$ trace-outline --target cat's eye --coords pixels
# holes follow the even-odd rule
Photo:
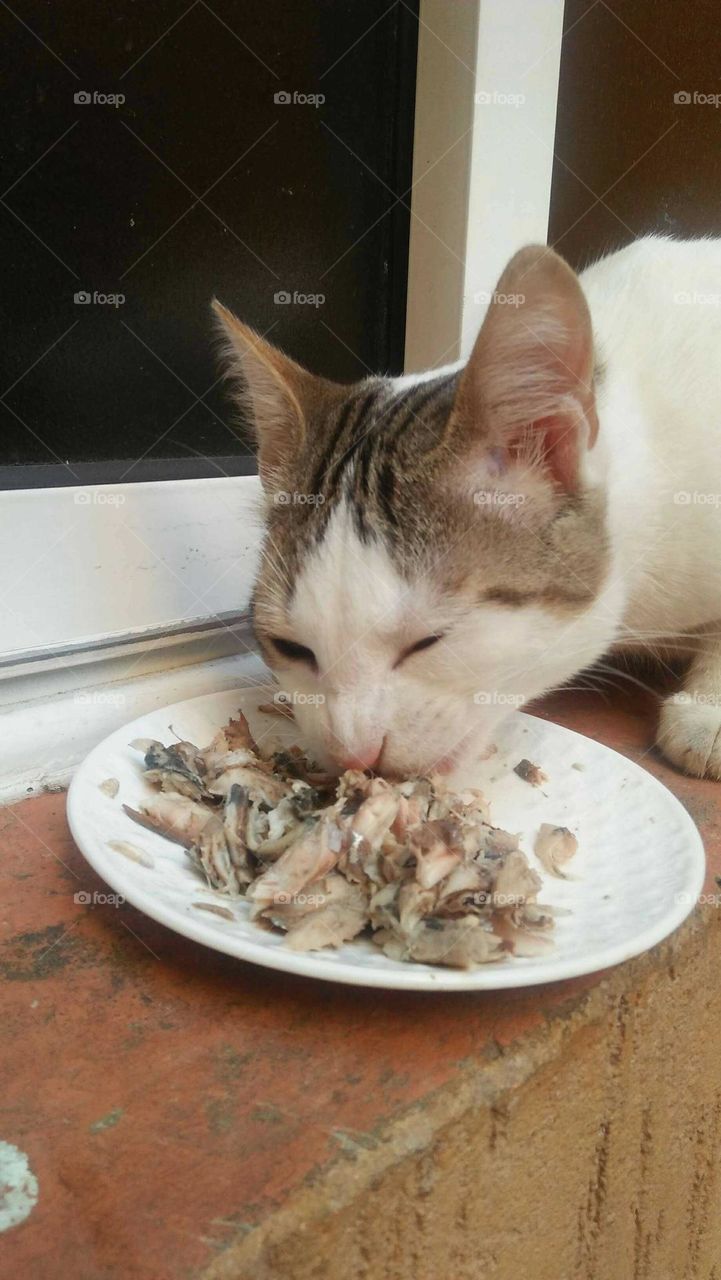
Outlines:
[[[271,637],[271,643],[280,655],[290,660],[304,662],[315,668],[317,666],[315,655],[311,649],[296,642],[279,637]]]
[[[442,633],[435,633],[424,637],[413,644],[401,654],[396,666],[412,655],[427,649],[431,647],[439,641],[442,637]]]

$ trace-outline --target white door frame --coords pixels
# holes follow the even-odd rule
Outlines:
[[[564,0],[421,0],[406,330],[405,366],[408,373],[467,357],[503,266],[517,249],[530,242],[547,242],[564,5]]]

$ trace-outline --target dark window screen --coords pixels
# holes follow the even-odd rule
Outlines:
[[[402,366],[411,171],[417,28],[414,4],[375,0],[155,0],[154,4],[123,0],[106,5],[84,0],[16,0],[11,9],[0,3],[4,127],[0,214],[3,242],[0,480],[4,486],[234,473],[254,469],[219,378],[208,308],[213,294],[312,369],[343,381]]]

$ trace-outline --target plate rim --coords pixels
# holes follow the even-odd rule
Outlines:
[[[675,794],[653,774],[612,747],[557,722],[517,710],[513,716],[540,723],[556,732],[595,746],[604,753],[610,753],[627,768],[640,775],[677,808],[686,825],[695,860],[695,876],[685,902],[679,902],[659,921],[627,940],[606,948],[600,965],[597,951],[593,960],[569,964],[568,960],[539,957],[539,968],[514,969],[513,965],[485,964],[465,971],[408,963],[406,969],[367,969],[337,958],[318,965],[315,952],[304,953],[266,947],[241,936],[232,948],[218,945],[224,940],[216,928],[159,900],[141,904],[130,894],[120,866],[103,863],[84,847],[78,835],[79,806],[86,772],[109,746],[127,746],[135,728],[153,714],[172,714],[194,705],[229,702],[249,689],[266,687],[257,679],[241,680],[235,688],[207,693],[149,710],[109,734],[90,751],[74,772],[66,798],[66,813],[69,829],[79,851],[99,877],[135,908],[170,930],[232,958],[278,971],[348,985],[392,990],[459,991],[508,990],[550,984],[601,972],[640,955],[671,936],[692,912],[705,883],[706,857],[702,836],[690,813]],[[199,885],[198,893],[213,891]]]

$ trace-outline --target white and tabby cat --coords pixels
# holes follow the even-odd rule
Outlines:
[[[405,774],[466,764],[489,744],[498,721],[514,706],[558,685],[614,647],[649,648],[690,657],[683,698],[673,697],[662,706],[658,741],[668,758],[692,774],[721,777],[721,240],[682,242],[649,237],[595,264],[579,278],[552,249],[531,246],[517,254],[504,272],[467,365],[399,379],[372,377],[349,387],[307,373],[216,303],[239,392],[256,425],[261,480],[268,498],[265,552],[254,596],[255,627],[262,651],[284,688],[297,694],[296,715],[306,745],[323,761]]]

